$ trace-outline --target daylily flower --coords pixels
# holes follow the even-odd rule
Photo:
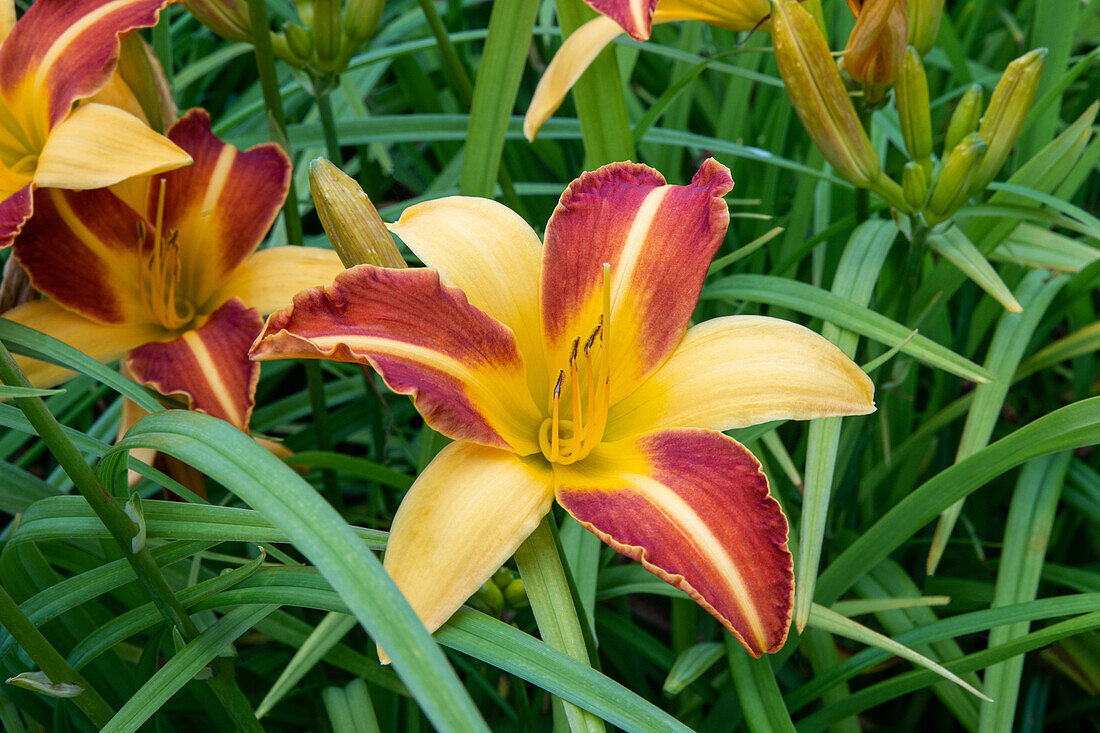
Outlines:
[[[440,626],[510,556],[549,510],[554,499],[600,539],[686,592],[715,617],[755,656],[781,648],[790,622],[793,585],[787,523],[754,456],[720,431],[768,420],[871,412],[873,387],[868,377],[833,345],[802,326],[766,317],[723,317],[687,328],[710,261],[723,239],[730,217],[722,196],[733,188],[728,169],[708,159],[687,186],[670,186],[655,169],[621,162],[582,175],[567,188],[547,226],[544,245],[519,215],[488,199],[453,197],[412,205],[391,228],[430,268],[397,270],[361,265],[340,274],[330,286],[300,292],[291,307],[272,314],[253,349],[253,359],[322,358],[372,365],[394,391],[410,395],[428,425],[455,440],[438,454],[406,494],[392,525],[384,565],[430,631]]]
[[[564,99],[566,94],[605,47],[624,32],[637,40],[647,40],[655,23],[696,20],[735,31],[752,30],[765,24],[770,12],[769,0],[585,0],[600,16],[583,25],[567,37],[540,79],[524,121],[524,133],[528,140],[533,140],[542,124],[553,115]]]
[[[13,251],[35,287],[50,298],[22,304],[3,316],[47,333],[106,363],[128,354],[125,365],[132,378],[165,394],[183,394],[193,408],[224,419],[246,430],[258,372],[246,352],[262,326],[261,316],[285,304],[301,288],[330,281],[343,268],[333,251],[301,247],[280,247],[255,252],[287,196],[291,162],[277,145],[267,144],[242,152],[213,136],[205,110],[191,110],[170,129],[168,137],[194,158],[195,165],[109,189],[79,191],[40,188],[34,195],[36,211],[16,240]],[[22,358],[21,365],[33,385],[46,387],[71,376],[62,367]]]
[[[119,54],[120,35],[135,29],[155,25],[160,11],[170,0],[37,0],[12,28],[13,0],[0,0],[0,32],[7,31],[0,46],[0,248],[8,246],[33,211],[33,190],[39,188],[94,189],[114,184],[127,178],[174,169],[191,162],[185,152],[128,112],[95,101],[73,105],[98,93],[112,76]]]
[[[843,58],[844,68],[853,79],[869,87],[866,91],[875,95],[871,101],[877,101],[886,85],[892,84],[902,69],[909,37],[907,0],[848,0],[848,4],[857,21],[848,39]]]

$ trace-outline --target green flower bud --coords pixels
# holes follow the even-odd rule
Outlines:
[[[970,186],[978,169],[987,153],[987,146],[977,133],[972,133],[954,148],[943,163],[939,178],[932,193],[925,215],[929,224],[936,224],[949,218],[969,198]]]
[[[909,43],[914,46],[922,56],[934,46],[943,10],[944,0],[908,0],[909,36]]]
[[[911,161],[904,166],[902,185],[904,197],[913,212],[919,212],[923,210],[927,201],[928,193],[928,178],[924,166],[919,163]]]
[[[311,162],[309,168],[310,188],[319,218],[343,264],[347,267],[363,264],[372,264],[383,267],[399,268],[406,266],[389,232],[372,203],[355,181],[330,162],[321,157]]]
[[[992,94],[989,105],[980,122],[979,135],[989,148],[972,183],[972,192],[983,190],[993,179],[1002,167],[1018,137],[1033,103],[1042,74],[1047,49],[1041,48],[1029,52],[1010,63]]]
[[[503,567],[494,573],[491,579],[493,583],[503,590],[506,586],[514,580],[517,574],[509,568]]]
[[[771,4],[772,32],[776,62],[793,106],[813,142],[839,174],[857,186],[866,187],[882,172],[879,161],[859,120],[824,37],[813,18],[796,0],[776,0]]]
[[[503,593],[505,601],[508,607],[513,608],[521,608],[529,605],[529,601],[522,578],[515,578],[504,588]]]
[[[909,46],[906,50],[901,72],[896,81],[895,89],[896,103],[903,136],[911,159],[929,167],[932,148],[932,138],[928,86],[924,68],[919,55],[914,47]]]
[[[505,598],[500,588],[492,581],[484,583],[481,588],[466,602],[478,609],[493,616],[499,616],[505,606]]]
[[[250,18],[246,0],[184,0],[184,5],[193,16],[219,36],[233,42],[251,42]]]
[[[353,47],[373,36],[377,28],[384,6],[384,0],[348,0],[345,10],[344,21],[344,33],[351,42]]]
[[[283,30],[289,50],[295,57],[302,61],[306,61],[312,58],[313,52],[313,38],[311,32],[307,29],[299,25],[289,22],[284,25]]]
[[[950,120],[944,143],[944,158],[967,136],[976,131],[981,114],[983,99],[983,91],[981,85],[973,84],[966,91],[958,102]]]
[[[313,29],[318,69],[325,72],[334,72],[339,70],[336,63],[341,51],[342,35],[342,10],[339,0],[315,0],[314,6]]]

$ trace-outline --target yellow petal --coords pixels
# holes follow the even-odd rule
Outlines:
[[[534,139],[543,123],[553,115],[564,99],[566,94],[603,49],[615,38],[624,32],[623,28],[610,18],[599,16],[580,27],[565,40],[558,52],[551,61],[539,82],[524,120],[524,135],[530,142]]]
[[[512,555],[549,509],[553,498],[550,466],[540,459],[525,459],[505,451],[465,442],[454,442],[442,450],[418,478],[401,503],[391,529],[384,562],[384,566],[430,632],[436,630]]]
[[[38,300],[26,303],[4,313],[2,317],[38,330],[70,345],[100,362],[107,363],[117,360],[134,347],[153,341],[170,338],[174,335],[151,323],[107,325],[97,323],[64,309],[53,301]],[[33,386],[43,388],[54,386],[74,376],[74,372],[58,366],[18,355],[16,360]]]
[[[610,409],[605,440],[615,440],[658,427],[703,427],[719,431],[779,419],[809,419],[839,415],[866,414],[873,411],[873,384],[866,374],[829,341],[800,325],[773,318],[754,316],[736,316],[714,319],[690,328],[673,354],[640,388]]]
[[[524,357],[532,393],[542,400],[548,389],[539,318],[538,287],[542,246],[537,234],[521,217],[503,205],[488,199],[469,197],[449,197],[419,204],[406,209],[399,221],[389,227],[426,265],[439,271],[443,282],[464,291],[470,303],[510,328]]]
[[[40,156],[34,180],[37,186],[73,189],[90,189],[104,187],[137,175],[149,175],[181,167],[192,162],[189,155],[165,137],[154,132],[133,115],[113,107],[92,103],[82,105],[52,130]]]
[[[16,22],[16,14],[14,0],[0,0],[0,44],[9,35]]]
[[[239,297],[250,307],[255,308],[265,315],[291,304],[294,295],[304,289],[328,284],[345,269],[334,251],[312,247],[298,247],[284,246],[262,250],[252,255],[239,266],[204,305],[203,310],[209,310],[234,297]]]
[[[661,0],[658,6],[653,19],[654,24],[671,21],[695,20],[737,31],[746,31],[755,29],[770,13],[769,0]]]

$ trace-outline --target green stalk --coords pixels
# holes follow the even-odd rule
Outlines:
[[[248,0],[254,50],[268,121],[270,138],[279,144],[290,154],[285,117],[281,96],[279,92],[275,61],[264,0]],[[323,390],[323,380],[320,364],[314,361],[305,361],[305,367],[310,396],[312,415],[319,450],[331,450],[327,420],[327,407]],[[296,186],[291,175],[287,198],[283,208],[287,239],[290,244],[301,245],[303,241],[302,225],[297,206]],[[330,503],[337,507],[342,503],[336,474],[330,470],[324,470],[322,476],[326,495]]]
[[[442,20],[438,13],[432,0],[418,0],[423,11],[432,34],[435,38],[443,58],[444,65],[459,97],[464,106],[470,107],[473,97],[473,85]]]
[[[330,94],[327,90],[315,98],[325,140],[327,154],[330,161],[335,165],[342,167],[342,162],[339,143]]]
[[[44,444],[115,540],[139,580],[148,592],[155,607],[167,623],[178,628],[185,640],[189,641],[199,636],[199,631],[165,579],[147,547],[134,552],[131,541],[136,532],[135,525],[99,480],[76,447],[65,434],[63,428],[39,397],[14,398],[14,403],[24,414]],[[240,730],[263,731],[246,700],[234,682],[232,660],[222,658],[213,664],[215,675],[210,681],[211,687]],[[31,387],[29,383],[4,344],[0,341],[0,383],[10,386]]]
[[[601,52],[576,83],[572,90],[580,124],[586,154],[585,167],[590,170],[610,162],[635,159],[633,137],[629,122],[619,69],[614,47],[610,46]],[[559,23],[565,37],[596,15],[580,0],[556,0]]]
[[[80,686],[84,691],[71,700],[97,728],[103,728],[115,714],[111,707],[82,675],[70,666],[65,659],[50,643],[34,624],[23,614],[14,600],[4,588],[0,585],[0,623],[12,636],[42,672],[54,683],[66,683]]]
[[[582,628],[551,525],[551,517],[549,513],[515,553],[515,559],[523,580],[543,642],[589,666],[590,659]],[[605,729],[601,719],[568,702],[561,701],[571,732],[588,731],[592,733],[602,733]]]

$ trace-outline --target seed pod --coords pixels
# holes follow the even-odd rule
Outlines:
[[[309,169],[310,187],[319,218],[334,247],[345,267],[366,264],[397,268],[406,266],[389,232],[372,203],[355,181],[330,162],[321,157],[311,162]]]
[[[945,138],[943,153],[945,157],[968,135],[976,131],[981,114],[983,99],[983,91],[981,85],[973,84],[965,92],[957,104],[951,118]]]
[[[903,172],[903,192],[905,200],[913,212],[919,212],[924,209],[928,196],[928,180],[924,166],[917,162],[911,161],[905,165]]]
[[[993,179],[1002,167],[1018,137],[1033,103],[1042,74],[1047,48],[1038,48],[1010,62],[992,94],[989,105],[980,122],[979,135],[989,148],[972,183],[972,192],[983,190]]]
[[[987,152],[987,146],[977,133],[972,133],[953,149],[943,164],[940,175],[929,201],[925,216],[930,224],[935,224],[945,220],[961,207],[969,197],[972,181]]]
[[[857,186],[866,187],[882,172],[878,159],[852,105],[825,40],[813,17],[795,0],[775,0],[772,4],[772,34],[777,64],[793,106],[811,139],[838,173]]]
[[[919,55],[914,47],[910,46],[906,51],[903,67],[895,86],[896,103],[903,135],[911,160],[916,161],[929,168],[932,149],[932,138],[928,87],[924,68]]]

